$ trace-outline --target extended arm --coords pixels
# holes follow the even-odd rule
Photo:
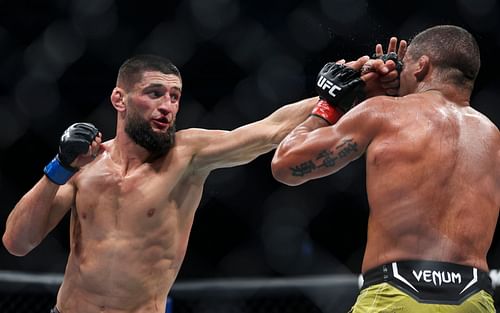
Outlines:
[[[307,118],[319,98],[314,97],[283,106],[267,117],[259,121],[249,124],[243,126],[231,131],[196,130],[193,140],[199,148],[195,153],[193,160],[194,169],[211,171],[212,169],[230,167],[248,163],[257,157],[274,149],[288,133]]]
[[[311,113],[316,114],[322,110],[321,102],[315,97],[284,106],[263,120],[243,126],[232,131],[220,131],[198,130],[194,140],[198,143],[202,142],[202,146],[195,154],[193,160],[194,168],[210,170],[217,168],[236,166],[250,162],[258,156],[274,149],[285,137],[293,129],[306,119]],[[379,85],[370,82],[384,76],[387,82],[393,82],[398,77],[394,70],[394,64],[385,64],[380,60],[371,60],[368,69],[360,76],[364,83],[368,83],[365,90],[372,94],[374,88],[380,89]],[[336,92],[335,87],[320,79],[317,83],[317,88],[323,89],[324,94],[331,90],[330,97]],[[358,71],[370,58],[365,56],[355,61],[347,63],[346,66],[353,67]],[[345,105],[350,107],[355,96],[352,92],[348,101],[344,100]],[[396,43],[392,40],[388,51],[394,51]],[[383,52],[380,47],[378,52]]]

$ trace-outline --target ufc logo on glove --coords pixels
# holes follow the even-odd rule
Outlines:
[[[334,83],[330,81],[323,76],[319,76],[319,78],[317,82],[317,86],[322,89],[325,90],[325,89],[329,89],[329,92],[328,92],[332,97],[336,97],[335,91],[343,89],[338,86],[333,84]]]

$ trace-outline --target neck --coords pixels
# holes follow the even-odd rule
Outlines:
[[[442,89],[436,88],[425,88],[417,91],[418,93],[427,92],[434,91],[438,92],[442,92]]]
[[[431,80],[426,80],[422,81],[418,84],[416,88],[415,93],[419,93],[423,92],[432,91],[443,92],[449,86],[441,84],[436,80],[438,79],[435,79]]]
[[[440,93],[444,97],[450,101],[455,103],[459,105],[469,105],[470,97],[470,92],[465,88],[458,88],[457,86],[448,84],[421,84],[416,89],[415,93],[421,93],[434,91]]]
[[[125,173],[129,170],[136,168],[140,166],[146,162],[151,156],[149,152],[144,148],[138,145],[122,130],[117,132],[113,145],[110,152],[112,160],[122,168]]]

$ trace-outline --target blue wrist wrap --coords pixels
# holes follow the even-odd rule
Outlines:
[[[45,175],[54,183],[60,185],[64,184],[73,176],[77,169],[71,169],[63,166],[59,160],[56,156],[50,163],[45,166],[44,171]]]

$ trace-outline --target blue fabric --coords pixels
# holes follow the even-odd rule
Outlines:
[[[45,175],[53,182],[56,184],[61,185],[65,184],[73,175],[76,171],[75,169],[71,169],[64,167],[56,156],[50,163],[45,166],[44,171]]]

